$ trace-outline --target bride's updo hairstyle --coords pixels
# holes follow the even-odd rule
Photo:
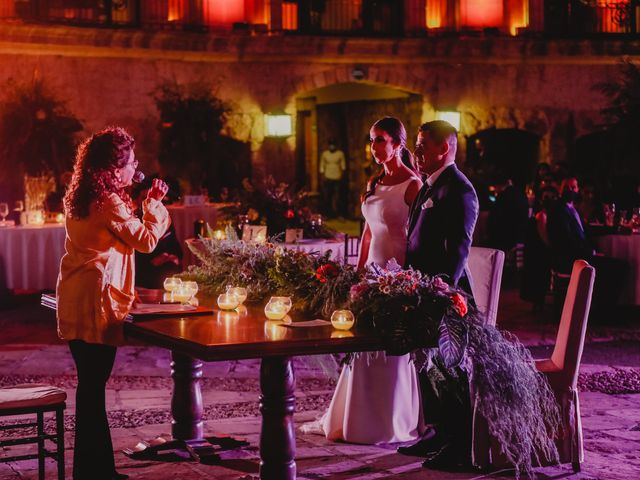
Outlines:
[[[373,124],[372,128],[377,128],[387,133],[392,138],[394,142],[399,144],[400,154],[403,164],[413,171],[415,171],[412,155],[406,147],[407,134],[404,126],[400,120],[394,117],[387,116],[377,121]],[[382,167],[380,171],[373,175],[369,180],[367,184],[367,189],[360,200],[363,202],[369,197],[375,193],[376,185],[385,177],[385,171]]]

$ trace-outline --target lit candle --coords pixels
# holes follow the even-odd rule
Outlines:
[[[331,323],[334,328],[338,330],[347,330],[351,329],[355,321],[354,316],[352,312],[348,310],[337,310],[332,313],[331,319]]]
[[[192,297],[196,295],[199,289],[198,285],[196,281],[186,281],[182,283],[184,287],[191,292]]]
[[[264,231],[259,231],[261,232],[258,232],[254,240],[255,242],[261,244],[266,242],[266,235]]]
[[[217,240],[224,240],[226,237],[225,232],[222,230],[215,230],[213,233],[213,238]]]
[[[57,223],[64,223],[65,219],[64,214],[62,213],[58,213],[55,218]]]
[[[172,292],[178,288],[178,286],[182,284],[182,280],[180,278],[174,277],[167,277],[164,281],[163,285],[166,291],[171,292]]]
[[[192,290],[187,287],[183,285],[179,285],[176,289],[173,290],[172,294],[174,301],[182,303],[188,303],[191,299],[193,297]]]
[[[220,294],[217,299],[217,304],[220,309],[225,310],[232,310],[236,308],[239,304],[238,299],[235,295],[224,293],[226,294]]]
[[[277,301],[271,301],[266,304],[264,311],[266,316],[270,320],[280,320],[284,318],[287,314],[287,310],[285,304],[281,302]]]
[[[246,299],[247,297],[247,289],[243,287],[228,287],[227,289],[227,293],[235,295],[238,299],[240,305],[242,305]]]

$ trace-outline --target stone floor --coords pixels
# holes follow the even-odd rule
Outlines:
[[[221,452],[222,464],[212,466],[186,461],[133,461],[121,453],[121,449],[134,446],[140,441],[168,435],[170,431],[170,403],[169,354],[161,349],[135,345],[119,349],[112,379],[108,385],[107,400],[118,469],[136,479],[257,479],[260,420],[257,406],[259,361],[218,362],[205,365],[202,386],[205,409],[205,430],[208,436],[220,432],[247,439],[250,447]],[[586,453],[582,473],[572,474],[567,466],[538,469],[538,478],[599,479],[640,479],[640,314],[632,309],[603,326],[590,326],[581,369],[581,403]],[[26,381],[46,381],[62,386],[68,394],[66,417],[66,445],[67,477],[71,478],[75,373],[72,360],[65,345],[56,338],[54,315],[37,305],[37,296],[22,296],[0,310],[0,386]],[[324,437],[297,432],[297,455],[298,479],[457,479],[512,478],[511,470],[491,473],[434,471],[421,468],[419,459],[395,454],[395,446],[362,446],[327,442]],[[555,339],[555,327],[546,314],[532,315],[529,306],[518,301],[515,290],[506,289],[501,299],[499,323],[517,335],[539,358],[549,354]],[[326,408],[331,397],[337,365],[323,373],[319,360],[296,360],[297,388],[296,425],[312,420]],[[35,460],[0,464],[0,480],[38,478]],[[55,463],[47,461],[47,478],[55,478]],[[13,454],[25,448],[13,447],[1,454]]]

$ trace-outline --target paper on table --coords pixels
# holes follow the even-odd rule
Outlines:
[[[307,327],[326,326],[332,324],[328,321],[320,319],[314,319],[316,320],[301,321],[289,323],[284,323],[281,325],[288,327]]]
[[[172,313],[193,312],[198,308],[192,305],[172,304],[150,304],[138,303],[130,310],[130,314],[134,315],[149,314]]]

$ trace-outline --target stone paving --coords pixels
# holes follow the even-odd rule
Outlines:
[[[211,466],[187,461],[173,462],[131,460],[120,452],[124,448],[133,446],[140,441],[168,435],[170,431],[170,404],[169,353],[161,349],[137,346],[119,348],[112,378],[108,385],[107,399],[118,470],[136,479],[257,479],[260,420],[257,405],[259,360],[223,362],[205,364],[202,386],[205,408],[205,432],[210,435],[220,432],[249,440],[249,447],[221,452],[222,464]],[[640,479],[640,334],[637,325],[590,328],[581,370],[581,403],[586,451],[586,459],[581,473],[573,475],[567,466],[538,469],[538,479]],[[0,330],[4,339],[0,348],[0,386],[25,381],[45,381],[59,385],[67,391],[66,436],[67,478],[71,478],[75,376],[74,366],[66,346],[55,338],[54,316],[30,302],[0,312]],[[395,445],[363,446],[328,442],[324,437],[297,432],[297,463],[299,480],[346,479],[368,480],[388,478],[409,479],[456,479],[513,478],[512,470],[491,473],[434,471],[421,468],[419,459],[395,454]],[[296,425],[315,419],[328,406],[335,380],[319,369],[318,362],[296,360],[297,390]],[[501,304],[502,323],[529,346],[537,358],[548,355],[554,342],[555,326],[547,323],[532,323],[531,315],[508,296]],[[0,480],[37,479],[37,465],[35,460],[0,464]],[[47,460],[47,478],[55,478],[55,463]],[[1,454],[15,454],[26,447],[13,447]],[[332,373],[337,373],[337,362]]]

